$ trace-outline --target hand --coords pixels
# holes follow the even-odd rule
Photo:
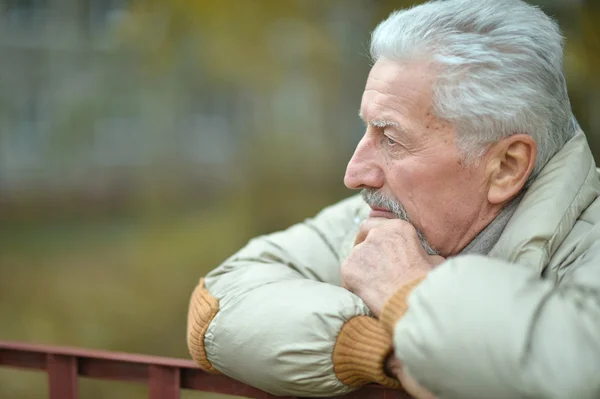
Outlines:
[[[423,387],[411,376],[407,372],[398,358],[393,353],[386,359],[386,373],[391,376],[397,378],[401,383],[404,389],[413,397],[419,399],[435,399],[435,395],[434,395]]]
[[[355,247],[342,265],[341,272],[343,286],[363,299],[375,316],[379,316],[384,305],[391,296],[404,285],[413,280],[424,276],[435,266],[443,262],[445,258],[428,255],[423,248],[414,227],[409,223],[399,219],[375,218],[369,218],[362,223],[355,241]]]

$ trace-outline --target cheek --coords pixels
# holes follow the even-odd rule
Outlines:
[[[387,168],[388,172],[386,177],[386,181],[391,192],[403,205],[406,200],[414,195],[416,191],[420,189],[418,184],[420,172],[419,170],[414,168],[410,163],[402,162],[400,163],[394,163]]]
[[[482,176],[476,171],[468,169],[461,165],[453,169],[449,167],[445,169],[445,173],[440,171],[439,189],[438,198],[434,200],[439,208],[438,214],[439,220],[444,220],[458,225],[462,224],[465,220],[471,220],[478,211],[483,201],[487,198],[484,184],[482,184]]]
[[[413,222],[426,229],[430,226],[438,225],[443,220],[454,222],[459,215],[466,215],[475,202],[480,202],[482,193],[481,186],[479,182],[480,176],[471,172],[457,162],[436,163],[433,161],[428,164],[414,164],[396,165],[388,180],[390,188],[393,194],[402,204],[406,209]]]
[[[446,194],[452,191],[459,185],[461,180],[469,180],[459,175],[458,166],[450,165],[447,163],[437,163],[433,160],[428,163],[406,163],[402,165],[395,165],[389,181],[399,195],[408,198],[422,196],[429,198],[438,194]]]
[[[432,173],[430,168],[424,168],[418,164],[407,162],[400,164],[396,164],[391,170],[387,180],[389,189],[391,193],[405,208],[410,218],[415,224],[420,225],[424,222],[424,215],[431,213],[433,204],[440,189],[440,184],[436,175]]]

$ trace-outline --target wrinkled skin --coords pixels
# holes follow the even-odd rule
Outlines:
[[[380,316],[383,307],[388,298],[392,296],[400,286],[413,280],[424,276],[434,267],[444,261],[442,257],[435,255],[429,255],[425,252],[414,227],[408,222],[398,219],[392,219],[377,217],[368,219],[362,223],[356,238],[354,249],[342,266],[342,278],[344,287],[361,297],[377,318]],[[406,372],[401,363],[395,356],[391,355],[387,363],[387,372],[399,379],[406,391],[417,398],[428,399],[435,398],[432,394],[422,387]],[[403,269],[396,265],[406,265]]]
[[[425,252],[414,227],[408,222],[398,219],[390,219],[378,217],[365,220],[361,225],[355,241],[355,247],[342,266],[342,275],[344,287],[361,297],[376,317],[380,316],[384,304],[400,287],[416,279],[423,277],[434,267],[444,261],[442,257],[435,255],[429,255]]]

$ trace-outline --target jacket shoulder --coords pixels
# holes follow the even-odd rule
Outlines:
[[[562,279],[565,275],[572,273],[585,262],[587,264],[590,259],[593,259],[600,267],[600,196],[583,212],[565,239],[552,258],[549,265],[547,272],[551,274],[555,274],[557,279]]]

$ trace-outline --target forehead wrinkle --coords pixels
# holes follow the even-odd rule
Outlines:
[[[367,114],[366,120],[361,108],[358,113],[360,118],[368,125],[379,128],[393,127],[402,133],[406,133],[408,131],[400,123],[392,118],[392,119],[384,117],[369,119]],[[370,106],[367,106],[367,111],[378,113],[373,110],[373,106],[383,109],[383,113],[388,113],[386,109],[393,111],[395,111],[386,105],[374,100],[370,102]]]
[[[370,75],[367,80],[366,85],[366,90],[373,90],[378,91],[383,94],[391,94],[391,91],[390,80],[386,78],[380,78],[376,76]],[[382,91],[379,87],[382,87],[387,90]],[[374,88],[368,87],[373,85],[373,83],[376,87]]]
[[[423,96],[423,94],[419,87],[415,87],[410,84],[398,84],[397,80],[400,75],[396,72],[392,78],[381,78],[377,76],[370,75],[367,82],[363,95],[370,92],[375,104],[379,98],[379,105],[385,108],[389,108],[396,112],[399,109],[410,109],[417,105],[414,102]]]
[[[389,92],[385,92],[380,90],[374,89],[368,89],[364,91],[363,98],[363,103],[365,100],[365,94],[370,92],[374,92],[375,94],[369,94],[370,101],[366,104],[367,110],[375,106],[383,111],[390,111],[395,114],[398,110],[406,107],[401,96],[395,93]]]

